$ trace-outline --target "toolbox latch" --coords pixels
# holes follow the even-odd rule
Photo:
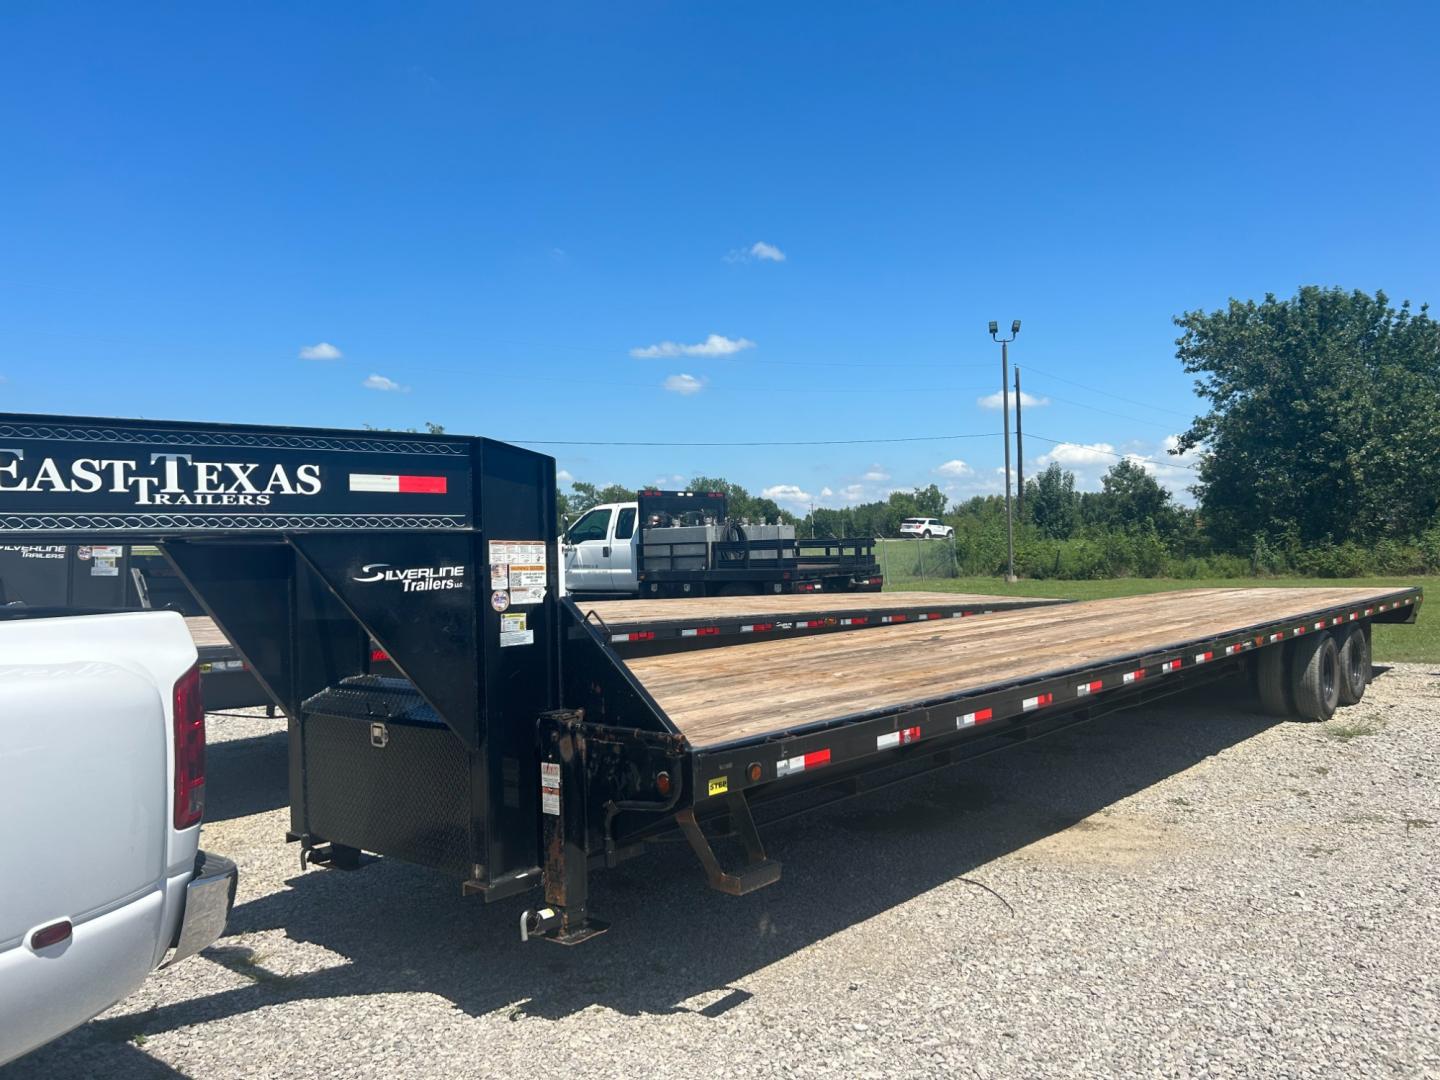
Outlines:
[[[388,745],[389,739],[389,734],[387,725],[383,722],[373,722],[369,724],[370,736],[370,742],[373,747],[378,748],[384,748]]]

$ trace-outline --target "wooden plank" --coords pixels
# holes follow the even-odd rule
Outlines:
[[[197,648],[204,647],[226,646],[231,645],[209,617],[187,617],[185,621]]]
[[[582,612],[595,611],[611,629],[635,625],[698,624],[708,619],[765,618],[799,617],[804,614],[822,615],[835,612],[956,610],[961,609],[988,609],[996,611],[1014,607],[1066,603],[1059,599],[942,592],[893,592],[865,593],[857,592],[635,600],[615,600],[577,603]]]
[[[702,746],[873,709],[902,706],[964,690],[1112,660],[1270,622],[1295,618],[1324,608],[1373,600],[1396,590],[1358,588],[1198,589],[993,613],[981,619],[945,620],[871,629],[863,633],[831,635],[628,660],[629,668],[694,746]]]

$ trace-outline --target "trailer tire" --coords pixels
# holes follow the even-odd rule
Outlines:
[[[1262,648],[1253,658],[1253,671],[1254,689],[1262,710],[1269,715],[1286,717],[1294,715],[1295,709],[1291,685],[1288,657],[1292,646],[1287,643]]]
[[[1342,677],[1338,651],[1334,637],[1328,634],[1322,634],[1293,642],[1290,665],[1292,690],[1296,715],[1308,721],[1324,721],[1330,719],[1338,705]]]
[[[1346,706],[1356,704],[1363,698],[1371,673],[1371,662],[1369,641],[1364,627],[1354,625],[1336,636],[1339,650],[1339,705]]]

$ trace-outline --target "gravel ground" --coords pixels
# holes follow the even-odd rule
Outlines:
[[[0,1078],[467,1076],[1071,1076],[1440,1077],[1440,675],[1431,664],[1392,667],[1359,705],[1325,726],[1274,722],[1245,712],[1242,698],[1213,690],[1123,714],[771,828],[766,842],[786,869],[778,885],[739,900],[709,891],[687,852],[672,844],[596,878],[594,911],[615,922],[611,933],[576,949],[517,941],[518,899],[487,907],[431,873],[382,860],[357,874],[298,869],[296,848],[286,844],[284,732],[276,721],[217,717],[211,721],[211,809],[203,844],[240,862],[241,892],[227,937],[202,956],[152,976],[137,994],[87,1026],[1,1072]]]

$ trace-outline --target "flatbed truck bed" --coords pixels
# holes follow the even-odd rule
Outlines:
[[[1001,610],[965,619],[966,598],[898,600],[901,595],[752,597],[585,606],[559,593],[554,459],[500,442],[460,436],[0,415],[0,541],[156,544],[289,724],[290,830],[304,864],[357,869],[363,851],[416,863],[458,878],[463,892],[492,900],[540,889],[543,899],[521,917],[521,934],[575,945],[605,929],[589,912],[588,876],[680,832],[714,888],[737,896],[778,881],[781,866],[764,851],[752,809],[835,800],[1222,677],[1249,676],[1262,708],[1276,715],[1320,720],[1362,695],[1371,675],[1368,628],[1376,622],[1413,622],[1423,597],[1419,588],[1206,590]],[[817,634],[756,639],[755,623],[814,620]],[[721,835],[738,838],[742,861],[726,868],[713,843]],[[615,634],[654,633],[640,650]],[[378,652],[399,675],[387,678],[372,666]],[[100,467],[114,482],[97,488],[91,478]]]

